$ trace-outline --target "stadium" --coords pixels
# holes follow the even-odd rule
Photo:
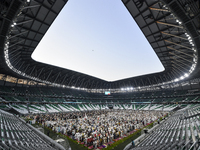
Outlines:
[[[129,13],[143,34],[164,67],[164,71],[131,77],[113,81],[109,81],[87,74],[57,66],[36,61],[31,56],[56,19],[60,14],[62,9],[68,5],[69,0],[0,0],[0,118],[1,122],[0,149],[26,150],[39,149],[45,150],[84,149],[149,150],[182,150],[193,150],[200,149],[200,65],[199,61],[200,41],[200,0],[121,0],[122,4]]]

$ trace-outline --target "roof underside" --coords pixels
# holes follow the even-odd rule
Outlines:
[[[122,0],[122,1],[144,34],[162,63],[165,69],[164,72],[135,77],[112,82],[108,82],[91,76],[70,70],[57,67],[37,62],[31,59],[31,55],[61,10],[67,2],[67,0],[35,0],[28,3],[18,0],[5,0],[0,2],[0,6],[3,8],[0,15],[0,73],[6,74],[20,78],[25,78],[21,73],[21,75],[15,72],[8,67],[5,57],[5,43],[9,41],[8,55],[10,63],[14,68],[29,76],[35,77],[41,80],[68,86],[72,86],[91,89],[114,89],[124,87],[131,87],[146,86],[170,81],[178,78],[188,72],[194,63],[194,55],[199,56],[200,41],[199,30],[200,11],[198,2],[194,0],[163,0],[162,2],[158,1],[132,0]],[[197,63],[197,67],[191,75],[186,79],[191,79],[199,77],[199,63]],[[185,33],[189,34],[193,40],[194,46],[189,43]],[[182,22],[180,25],[177,21],[177,18]],[[194,53],[193,47],[198,51]],[[16,25],[11,27],[14,21]]]

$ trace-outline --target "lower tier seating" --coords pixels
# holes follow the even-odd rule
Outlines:
[[[164,122],[152,133],[148,135],[147,133],[146,138],[135,147],[130,150],[133,150],[162,150],[177,150],[182,149],[186,150],[193,149],[200,149],[199,141],[200,135],[200,121],[199,112],[200,106],[198,105],[192,106],[191,108],[191,105],[187,107],[178,111],[171,116],[168,120]]]
[[[42,137],[28,126],[28,125],[15,116],[2,110],[0,110],[0,126],[1,130],[0,139],[0,149],[7,150],[39,150],[37,149],[46,150],[55,150],[59,148],[51,147],[52,143],[46,139],[45,139]]]

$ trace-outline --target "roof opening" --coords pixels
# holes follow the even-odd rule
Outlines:
[[[126,78],[163,71],[164,68],[151,46],[121,1],[111,0],[106,0],[96,1],[92,0],[76,1],[68,1],[68,2],[56,19],[44,37],[41,41],[32,55],[32,58],[37,61],[68,69],[86,74],[108,81],[114,81]]]

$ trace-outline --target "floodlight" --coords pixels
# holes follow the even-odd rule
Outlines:
[[[188,73],[185,73],[184,76],[187,77],[189,76]]]
[[[180,80],[177,78],[173,81],[178,82]]]

